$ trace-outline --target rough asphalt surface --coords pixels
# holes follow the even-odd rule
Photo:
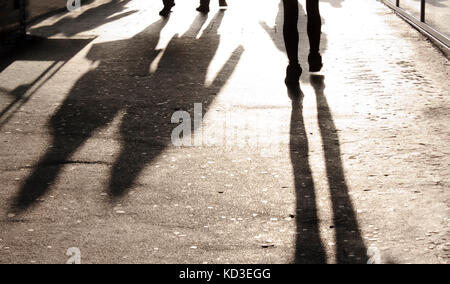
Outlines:
[[[282,13],[279,1],[229,1],[230,9],[220,12],[215,2],[208,18],[195,13],[196,1],[179,1],[169,19],[163,20],[157,14],[162,5],[157,1],[96,1],[78,12],[56,15],[29,28],[32,35],[48,37],[0,57],[0,263],[66,263],[68,248],[80,248],[82,263],[365,263],[369,260],[384,263],[450,263],[450,257],[450,165],[450,63],[432,44],[379,1],[331,0],[322,1],[324,70],[314,76],[305,71],[301,80],[302,96],[292,100],[283,83],[286,62],[282,33]],[[179,124],[170,122],[174,113],[184,117],[183,126],[192,121],[193,146],[174,147],[170,134]],[[307,47],[304,4],[300,20],[302,61],[306,71]],[[202,105],[203,125],[194,122],[194,104]]]

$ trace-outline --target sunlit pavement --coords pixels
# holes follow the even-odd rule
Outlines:
[[[0,77],[0,182],[0,263],[65,263],[67,248],[78,247],[84,263],[289,263],[297,262],[360,263],[371,261],[387,263],[448,263],[450,246],[449,223],[450,132],[449,61],[421,35],[378,1],[342,0],[322,0],[324,70],[311,78],[306,63],[308,50],[304,12],[301,13],[301,59],[305,70],[301,80],[303,100],[291,100],[283,83],[286,64],[282,36],[282,13],[279,1],[229,0],[230,9],[219,13],[215,0],[208,18],[195,13],[196,1],[179,0],[170,18],[164,22],[158,15],[161,5],[158,1],[95,2],[89,9],[53,17],[30,28],[31,34],[51,38],[15,55],[6,65],[2,61]],[[171,143],[172,113],[186,110],[194,121],[194,106],[201,102],[204,114],[203,127],[194,126],[192,147],[176,147]]]

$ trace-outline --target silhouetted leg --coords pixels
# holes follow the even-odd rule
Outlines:
[[[297,0],[283,0],[284,10],[284,21],[283,32],[286,49],[290,65],[295,65],[299,64],[298,58],[298,54],[299,36],[297,27],[299,14],[298,8],[298,4]]]
[[[310,46],[310,53],[308,59],[310,67],[310,72],[317,72],[321,70],[322,66],[322,59],[320,53],[321,29],[321,17],[319,7],[319,0],[307,0],[306,2],[307,18],[308,16],[307,26],[307,30]]]
[[[205,13],[205,14],[209,13],[210,9],[209,10],[210,0],[200,0],[200,5],[197,9],[197,11],[202,12],[200,13]]]
[[[163,3],[165,7],[169,6],[173,6],[175,4],[174,0],[163,0]]]
[[[307,29],[310,45],[310,53],[318,53],[320,48],[321,30],[321,17],[319,7],[319,0],[307,0],[306,3],[307,16],[308,18],[307,25]]]
[[[283,0],[284,12],[284,19],[283,32],[287,55],[289,60],[289,65],[286,72],[286,84],[294,84],[298,83],[302,70],[299,64],[298,56],[299,36],[297,26],[298,22],[299,12],[298,0]]]
[[[161,10],[159,14],[164,17],[167,17],[170,13],[173,6],[175,6],[175,1],[173,0],[163,0],[164,7],[163,10]]]

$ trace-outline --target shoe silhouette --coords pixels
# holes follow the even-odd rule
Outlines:
[[[166,17],[171,13],[171,9],[175,6],[175,1],[173,0],[163,0],[164,7],[159,13],[161,16]],[[196,10],[201,13],[206,14],[210,13],[210,7],[209,9],[210,4],[210,0],[200,0],[200,5]],[[219,6],[222,7],[228,7],[226,0],[219,0]]]
[[[308,57],[309,67],[309,71],[312,72],[318,72],[322,69],[323,65],[322,60],[322,55],[321,57],[320,53],[310,53]]]
[[[200,5],[197,9],[197,11],[201,12],[199,13],[208,14],[209,12],[209,5],[207,6]]]
[[[291,85],[298,84],[302,73],[302,69],[300,66],[300,64],[290,64],[287,68],[286,73],[286,77],[285,81],[286,85]]]
[[[164,17],[166,17],[171,13],[171,9],[175,6],[175,4],[174,0],[163,0],[164,8],[161,10],[159,14]]]
[[[210,4],[210,0],[200,0],[200,5],[196,10],[199,12],[206,14],[210,12],[210,7],[209,9]],[[219,6],[222,7],[228,7],[226,0],[219,0]]]

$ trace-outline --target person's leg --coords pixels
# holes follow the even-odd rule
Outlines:
[[[163,3],[165,7],[168,6],[173,6],[175,4],[174,1],[175,0],[163,0]]]
[[[289,63],[294,65],[298,63],[298,54],[299,36],[297,27],[298,23],[299,11],[298,4],[298,0],[283,0],[284,10],[284,21],[283,32],[286,49],[287,55],[288,55]]]
[[[299,14],[298,0],[283,0],[284,12],[284,21],[283,32],[286,50],[289,61],[289,65],[287,69],[286,83],[298,83],[300,77],[302,72],[300,65],[299,66],[298,54],[299,36],[297,27]]]
[[[306,7],[308,19],[307,25],[307,29],[310,45],[310,53],[308,59],[310,67],[310,72],[317,72],[321,70],[322,66],[322,59],[320,53],[321,29],[321,17],[319,7],[319,0],[306,0]]]
[[[173,6],[175,6],[175,1],[173,0],[163,0],[164,7],[163,10],[161,10],[159,14],[164,17],[167,17],[170,13]]]
[[[210,0],[200,0],[200,5],[197,9],[197,11],[202,12],[200,13],[205,13],[205,14],[209,13],[210,9],[209,10]]]
[[[219,0],[219,6],[222,7],[227,7],[228,5],[226,1],[227,0]]]

